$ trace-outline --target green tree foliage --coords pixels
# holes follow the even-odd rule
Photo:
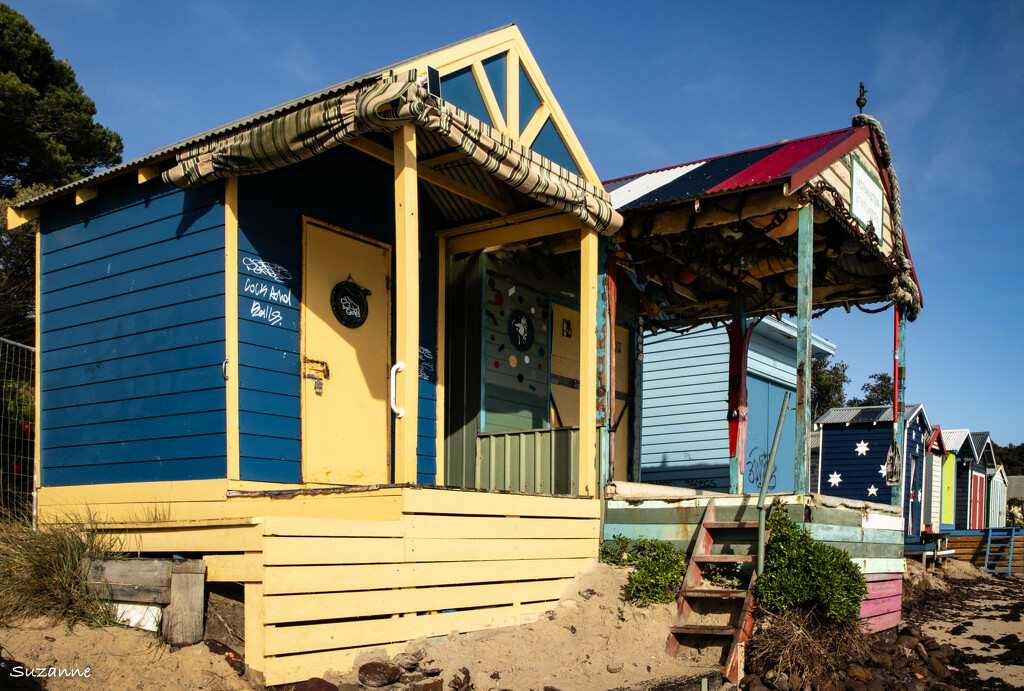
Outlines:
[[[92,173],[98,168],[120,163],[123,146],[119,135],[93,121],[96,111],[93,101],[84,94],[68,61],[55,59],[52,49],[25,18],[5,4],[0,4],[0,151],[0,197],[12,197],[18,182],[25,186],[35,183],[59,185]]]
[[[892,405],[894,398],[894,383],[891,374],[882,372],[869,375],[869,381],[861,385],[862,398],[851,398],[846,404],[850,406],[869,406]]]
[[[34,334],[34,241],[36,223],[25,224],[9,231],[6,224],[6,211],[10,204],[37,196],[52,187],[65,184],[121,161],[123,146],[120,135],[93,121],[97,109],[92,100],[84,94],[68,62],[56,59],[50,46],[24,17],[0,2],[0,290],[5,300],[0,310],[0,336],[31,345]]]
[[[760,605],[769,611],[780,612],[796,608],[813,611],[828,621],[840,623],[859,618],[861,597],[868,591],[864,577],[844,551],[814,540],[807,531],[793,522],[778,503],[768,522],[770,538],[766,548],[764,570],[756,582],[756,597]]]
[[[993,448],[997,461],[1003,465],[1005,471],[1008,476],[1024,475],[1024,444],[1015,444],[1011,443],[1006,446],[1001,446],[997,444],[993,443]]]
[[[812,369],[811,392],[812,420],[816,420],[831,408],[844,406],[846,399],[845,385],[851,381],[847,374],[848,365],[843,361],[831,362],[828,354],[814,357],[812,361]]]

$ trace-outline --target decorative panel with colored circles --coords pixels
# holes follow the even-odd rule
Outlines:
[[[548,296],[510,277],[488,269],[484,285],[484,369],[483,432],[492,432],[543,428],[548,426],[549,372],[549,309]]]

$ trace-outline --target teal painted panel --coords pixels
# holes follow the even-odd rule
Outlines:
[[[497,101],[503,117],[507,118],[507,53],[503,53],[483,60],[482,64],[489,83]],[[526,123],[521,123],[521,128],[522,126]]]
[[[814,539],[824,541],[857,543],[862,542],[868,543],[903,544],[904,540],[902,531],[892,530],[867,529],[857,527],[813,523],[805,525]]]
[[[623,535],[631,539],[647,539],[686,542],[692,540],[698,526],[694,524],[642,524],[638,523],[630,524],[619,524],[605,523],[603,530],[603,540],[611,540],[617,535]]]
[[[525,129],[541,105],[541,100],[521,65],[519,68],[519,113],[520,131]]]
[[[579,170],[563,140],[550,118],[549,118],[536,137],[530,148],[565,169],[579,176]]]
[[[484,101],[470,66],[441,77],[441,95],[444,100],[452,104],[488,125],[493,126]]]

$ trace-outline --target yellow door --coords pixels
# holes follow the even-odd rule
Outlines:
[[[390,246],[311,219],[304,219],[304,262],[302,304],[302,426],[304,482],[357,485],[389,482],[390,415],[388,395],[390,355]]]

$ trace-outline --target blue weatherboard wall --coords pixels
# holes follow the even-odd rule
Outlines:
[[[69,197],[47,205],[41,217],[41,280],[40,323],[42,479],[43,486],[221,478],[226,477],[225,394],[221,365],[224,357],[223,184],[215,183],[196,190],[180,191],[155,181],[139,186],[132,176],[100,186],[99,197],[76,207]]]
[[[795,403],[795,388],[756,376],[748,375],[748,411],[746,451],[744,470],[744,493],[756,493],[760,491],[767,467],[767,463],[778,422],[779,415],[786,391],[791,392],[790,409],[787,413],[777,451],[772,474],[768,479],[767,492],[793,492],[795,483],[795,412],[792,408]]]
[[[884,468],[889,448],[893,440],[892,422],[881,421],[877,423],[825,424],[821,426],[821,455],[820,492],[827,495],[890,505],[893,488],[885,484]],[[925,428],[923,415],[919,413],[907,423],[904,508],[908,535],[915,535],[919,533],[924,472],[924,444]],[[913,494],[913,504],[909,503],[911,490]],[[877,490],[874,495],[869,490],[872,486]]]
[[[303,215],[394,245],[393,168],[345,147],[278,171],[239,179],[240,447],[242,480],[297,483],[301,481],[301,444],[300,313]],[[418,427],[418,482],[434,481],[436,452],[434,434],[436,427],[436,242],[432,242],[435,213],[426,195],[421,195],[420,211],[421,263],[421,322],[420,411]],[[261,296],[246,291],[247,282],[263,284],[268,288]],[[252,307],[255,301],[272,311]],[[268,297],[276,289],[277,300]]]

